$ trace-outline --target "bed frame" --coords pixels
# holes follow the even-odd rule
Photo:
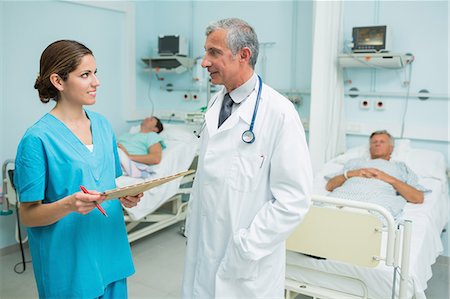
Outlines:
[[[313,196],[312,200],[313,204],[301,225],[291,234],[286,243],[287,250],[366,267],[375,267],[381,262],[393,268],[393,275],[392,298],[406,299],[406,289],[409,278],[409,264],[411,233],[411,221],[406,220],[398,226],[391,215],[386,209],[378,205],[334,198],[323,196]],[[320,298],[368,298],[368,291],[365,282],[355,278],[338,275],[354,281],[360,285],[363,296],[357,296],[317,286],[295,281],[287,277],[285,281],[286,298],[291,299],[293,294],[298,293]],[[387,246],[382,249],[382,232],[387,232]],[[398,293],[398,298],[396,284],[398,271],[400,275]],[[378,215],[382,216],[383,222]]]

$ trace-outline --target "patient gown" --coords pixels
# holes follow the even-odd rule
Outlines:
[[[38,290],[40,298],[93,298],[101,296],[108,284],[126,278],[134,273],[134,269],[120,202],[116,199],[106,201],[101,204],[109,217],[103,216],[97,208],[86,215],[72,212],[52,225],[28,228],[29,243]],[[80,184],[91,190],[102,191],[115,188],[115,178],[121,175],[121,172],[113,130],[105,118],[98,114],[85,110],[90,120],[94,146],[93,153],[60,121],[51,114],[46,114],[26,132],[18,147],[15,170],[15,181],[21,202],[30,202],[40,200],[44,203],[51,203],[80,190]]]
[[[378,179],[359,177],[352,177],[345,182],[342,186],[337,188],[330,193],[330,196],[358,201],[362,201],[370,203],[378,204],[386,208],[393,216],[396,220],[400,216],[406,203],[405,199],[397,193],[393,186],[383,181]],[[348,162],[343,169],[347,171],[364,168],[376,168],[421,191],[426,192],[430,191],[424,188],[419,184],[417,175],[402,162],[394,161],[390,161],[382,159],[355,159]]]

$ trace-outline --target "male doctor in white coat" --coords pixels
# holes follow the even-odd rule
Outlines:
[[[309,208],[312,185],[312,171],[304,131],[297,112],[287,99],[261,81],[254,71],[259,45],[255,31],[245,22],[238,19],[225,19],[212,24],[206,30],[205,54],[201,66],[207,68],[213,84],[224,85],[223,89],[210,100],[209,108],[205,116],[205,125],[200,133],[201,145],[197,172],[190,201],[186,228],[187,244],[182,293],[182,298],[283,298],[285,275],[285,240],[303,219]],[[231,115],[224,115],[227,109],[224,98],[232,98]],[[254,127],[243,137],[243,132],[250,129],[253,118]],[[256,108],[258,91],[261,96]]]

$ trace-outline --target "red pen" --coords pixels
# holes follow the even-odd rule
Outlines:
[[[108,216],[104,209],[95,201],[94,202],[97,208],[104,216],[108,217]],[[80,190],[81,189],[83,193],[88,194],[90,194],[88,190],[83,186],[80,186]]]

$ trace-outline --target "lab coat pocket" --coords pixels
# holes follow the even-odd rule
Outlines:
[[[260,175],[262,171],[262,167],[265,161],[265,156],[261,154],[251,153],[236,153],[232,158],[231,156],[230,167],[228,172],[227,179],[228,183],[232,189],[239,191],[244,192],[254,191],[257,187]]]
[[[226,253],[222,261],[219,266],[217,275],[223,279],[233,279],[252,280],[256,280],[259,275],[259,261],[250,260],[242,256],[235,244],[231,241],[227,248]]]

